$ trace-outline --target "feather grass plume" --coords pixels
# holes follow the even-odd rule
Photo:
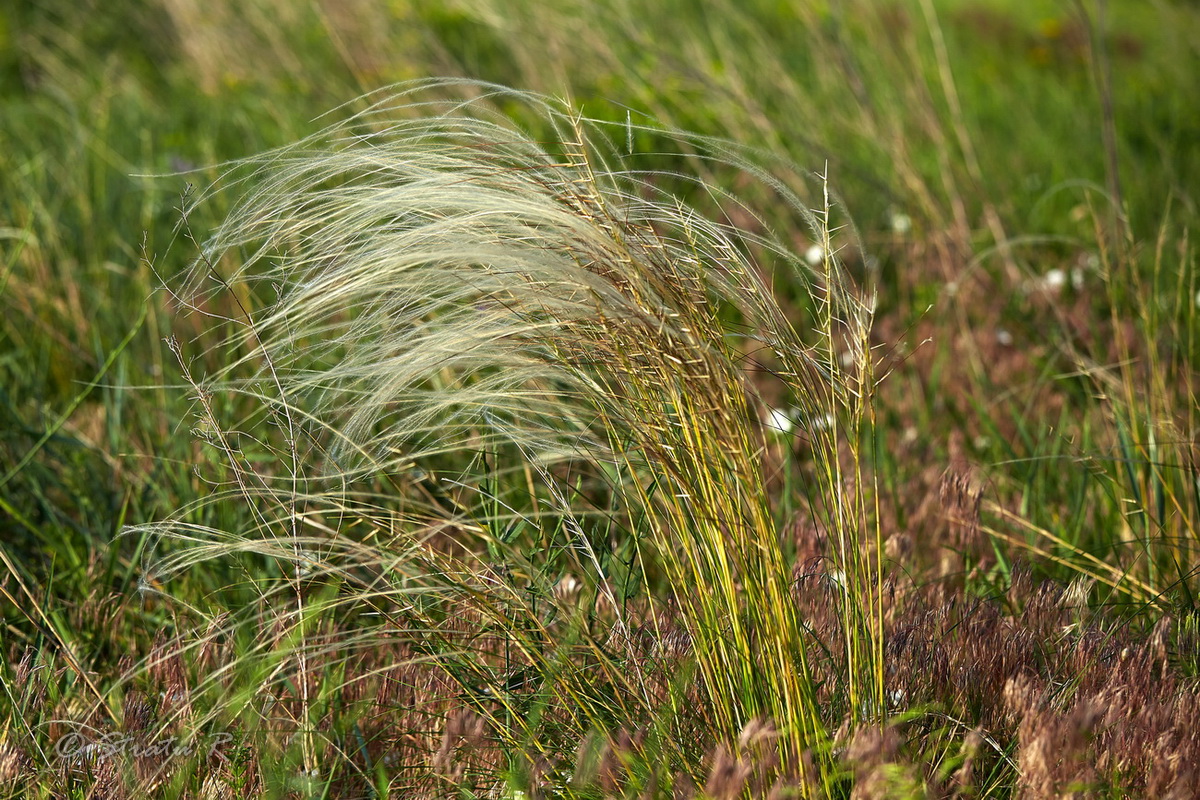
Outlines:
[[[626,138],[631,125],[608,127],[547,100],[488,85],[434,83],[411,86],[303,142],[240,165],[248,191],[204,250],[186,302],[207,314],[220,303],[209,291],[236,297],[225,367],[196,385],[206,429],[232,466],[232,489],[260,509],[260,530],[231,536],[175,525],[156,529],[212,543],[180,554],[168,569],[181,568],[223,550],[267,548],[296,568],[315,559],[347,574],[375,565],[357,586],[368,596],[399,596],[432,576],[498,618],[522,594],[486,577],[467,553],[517,539],[539,544],[502,574],[532,583],[557,579],[565,565],[586,575],[614,622],[604,650],[631,638],[627,595],[613,588],[613,542],[632,543],[635,578],[670,588],[640,602],[674,608],[692,645],[707,717],[728,742],[758,716],[774,720],[790,757],[827,740],[808,665],[810,646],[792,595],[792,568],[782,543],[762,460],[773,436],[759,391],[768,371],[802,419],[823,421],[801,431],[814,461],[808,492],[814,512],[840,545],[847,615],[853,617],[847,696],[863,712],[882,708],[882,672],[870,569],[861,537],[869,535],[869,492],[858,475],[858,437],[870,404],[869,307],[854,295],[832,252],[827,207],[814,214],[785,186],[721,143],[653,129],[692,157],[734,166],[756,178],[809,225],[828,256],[815,267],[798,258],[758,220],[755,233],[706,218],[663,188],[685,179],[678,173],[634,171],[608,138]],[[265,413],[254,436],[218,419],[209,401],[218,390],[240,392]],[[764,275],[795,282],[811,298],[814,317],[798,329],[788,320]],[[494,109],[519,105],[543,134],[537,140]],[[731,208],[737,200],[712,186],[694,182],[715,208]],[[276,456],[270,469],[245,456],[247,441]],[[530,643],[523,655],[545,672],[553,658]],[[454,538],[458,552],[419,543],[433,536]],[[373,558],[343,542],[355,536],[374,543]],[[626,673],[625,693],[653,707]],[[313,528],[317,510],[342,522]],[[544,632],[538,610],[521,606]]]

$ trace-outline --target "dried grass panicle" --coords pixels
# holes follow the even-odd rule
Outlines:
[[[892,798],[902,798],[926,796],[922,778],[916,766],[907,762],[901,752],[904,741],[899,731],[893,726],[882,727],[869,725],[856,730],[845,755],[846,764],[854,773],[855,777],[851,795],[852,800],[888,800]]]
[[[704,788],[704,796],[714,798],[714,800],[732,800],[741,795],[752,770],[751,763],[738,757],[726,745],[720,745],[713,756],[711,769]]]
[[[431,759],[431,765],[434,771],[452,783],[457,784],[463,779],[470,765],[471,753],[485,745],[486,722],[482,717],[468,709],[460,709],[451,713],[446,719],[440,747]]]
[[[951,776],[950,787],[954,798],[975,796],[975,774],[977,761],[984,743],[984,738],[978,729],[971,731],[963,742],[961,748],[963,759],[961,763]]]
[[[357,136],[345,125],[261,160],[255,187],[210,244],[204,270],[224,251],[252,246],[251,257],[225,283],[279,281],[284,288],[278,301],[256,313],[246,338],[260,341],[288,395],[276,402],[295,402],[305,392],[327,412],[348,413],[339,431],[349,442],[368,442],[375,458],[459,444],[469,428],[499,426],[541,455],[609,445],[577,410],[579,400],[590,401],[609,422],[627,427],[649,454],[673,464],[687,451],[672,452],[661,397],[685,386],[689,396],[676,396],[728,435],[741,423],[741,385],[715,315],[723,303],[737,308],[792,381],[823,383],[822,368],[792,337],[791,328],[740,246],[748,236],[699,217],[656,188],[654,180],[608,165],[602,131],[528,96],[506,93],[538,108],[558,130],[560,154],[550,152],[475,102],[468,116],[456,102],[421,120],[403,120],[406,101],[430,113],[439,108],[415,90],[412,96],[383,102],[351,123],[369,132]],[[785,264],[800,264],[786,249],[760,236],[750,245]],[[839,314],[854,324],[852,304],[830,294]],[[427,380],[438,373],[454,377],[434,391]]]
[[[148,730],[155,720],[155,705],[150,697],[144,692],[136,690],[130,690],[123,699],[122,708],[123,717],[121,729],[127,732],[140,732]]]
[[[225,780],[214,774],[207,775],[201,784],[199,795],[200,800],[235,800],[240,794],[231,781]]]
[[[972,474],[967,467],[947,468],[940,481],[938,494],[950,532],[949,544],[956,549],[963,550],[978,551],[982,543],[980,533],[980,517],[982,504],[983,488],[978,477]]]
[[[32,760],[24,750],[7,742],[0,745],[0,783],[7,785],[16,785],[18,779],[23,778],[28,775],[32,765]]]
[[[1065,643],[1049,654],[1050,680],[1027,673],[1010,678],[1003,693],[1006,712],[1017,733],[1018,786],[1021,796],[1033,798],[1058,797],[1064,792],[1114,785],[1138,796],[1197,796],[1186,771],[1174,766],[1193,763],[1200,757],[1200,737],[1192,723],[1200,709],[1200,689],[1193,680],[1184,682],[1175,669],[1164,671],[1159,663],[1153,638],[1139,642],[1110,633],[1092,632]]]
[[[31,646],[26,646],[14,670],[13,686],[20,687],[21,700],[27,714],[34,715],[40,714],[46,699],[48,690],[47,667],[43,664],[38,664],[38,650]]]

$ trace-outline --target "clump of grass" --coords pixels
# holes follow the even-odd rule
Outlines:
[[[256,512],[257,530],[229,533],[176,522],[153,529],[195,543],[162,567],[163,575],[216,555],[251,552],[281,560],[290,606],[283,623],[296,631],[296,683],[308,687],[306,650],[320,614],[372,607],[464,682],[494,676],[495,648],[470,653],[461,631],[450,635],[447,614],[479,620],[480,630],[503,631],[505,664],[553,684],[580,724],[604,727],[604,713],[683,719],[694,701],[716,740],[732,744],[755,720],[770,719],[784,763],[800,765],[805,785],[831,781],[829,770],[800,755],[828,751],[827,723],[846,712],[856,725],[883,718],[880,544],[870,539],[871,493],[859,454],[874,382],[868,348],[869,308],[837,265],[829,205],[811,212],[781,183],[720,143],[674,133],[689,149],[740,167],[810,224],[825,256],[812,266],[761,226],[756,234],[702,217],[658,186],[668,175],[630,168],[613,139],[633,137],[633,126],[609,128],[543,99],[483,84],[417,84],[301,143],[248,163],[251,188],[204,250],[183,301],[195,311],[214,313],[213,292],[233,295],[237,314],[221,318],[234,357],[224,370],[194,383],[203,433],[226,459],[226,487]],[[836,548],[845,668],[837,676],[836,711],[818,706],[811,664],[814,645],[794,599],[792,565],[768,487],[763,456],[780,437],[763,394],[766,385],[802,422],[796,436],[811,455],[804,476],[809,514]],[[695,665],[696,687],[654,697],[633,664],[637,630],[664,640],[666,618],[677,619]],[[548,599],[565,575],[584,577],[586,610],[574,626],[553,622]],[[812,295],[816,318],[797,330],[776,301],[770,281],[796,281]],[[558,135],[550,142],[533,141],[492,108],[516,103],[533,108]],[[247,397],[248,417],[237,422],[217,418],[211,398],[219,390]],[[513,727],[514,709],[506,704],[505,725],[527,747],[547,707]],[[613,693],[599,701],[582,663],[597,666]],[[333,577],[351,592],[321,600],[311,585]],[[717,206],[736,208],[736,198],[701,184]],[[441,100],[452,92],[479,96],[464,102]]]

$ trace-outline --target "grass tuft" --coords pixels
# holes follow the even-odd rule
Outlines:
[[[436,604],[463,599],[481,615],[537,630],[547,623],[537,607],[567,572],[610,617],[602,658],[615,664],[632,659],[634,625],[671,612],[690,644],[704,715],[721,741],[732,743],[757,719],[771,719],[784,760],[828,750],[827,711],[819,707],[809,661],[813,643],[793,599],[793,573],[768,486],[764,456],[778,436],[763,391],[768,384],[803,419],[799,433],[813,458],[805,478],[815,522],[836,546],[848,659],[841,702],[859,722],[882,719],[880,572],[869,525],[873,512],[858,445],[874,390],[868,341],[870,314],[834,255],[828,207],[810,212],[782,185],[719,142],[673,135],[749,172],[811,224],[827,255],[810,265],[768,232],[754,234],[707,219],[659,186],[667,173],[636,170],[612,143],[617,131],[541,98],[481,84],[413,85],[316,136],[248,163],[253,186],[204,250],[183,301],[197,313],[216,305],[212,290],[234,296],[239,314],[219,320],[235,332],[222,346],[243,354],[206,381],[193,380],[200,423],[227,463],[226,485],[256,510],[256,529],[229,534],[180,524],[152,525],[153,533],[191,540],[167,572],[218,555],[255,551],[285,562],[295,606],[285,619],[299,638],[297,669],[302,673],[309,626],[308,584],[370,570],[356,590],[414,617],[407,631],[417,649],[447,660],[428,606],[416,611],[410,593],[435,589]],[[515,643],[526,670],[561,682],[558,691],[585,696],[573,654],[544,649],[528,629]],[[792,327],[766,277],[807,285],[817,313],[808,330]],[[490,108],[510,103],[528,104],[557,136],[535,142]],[[262,413],[238,423],[217,418],[211,399],[219,390],[244,394]],[[610,703],[655,706],[635,674]],[[718,203],[738,202],[713,187],[700,185]],[[477,95],[466,102],[441,99],[450,91]]]

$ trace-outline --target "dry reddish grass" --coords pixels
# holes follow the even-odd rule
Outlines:
[[[905,713],[883,728],[836,719],[844,661],[836,582],[822,539],[799,519],[789,528],[800,554],[795,574],[794,597],[825,655],[812,661],[831,729],[841,727],[833,748],[858,798],[884,798],[907,792],[945,798],[982,796],[999,786],[1015,786],[1020,798],[1079,796],[1111,787],[1130,796],[1200,798],[1195,765],[1200,764],[1200,684],[1185,663],[1196,634],[1168,617],[1150,631],[1088,607],[1076,588],[1034,582],[1028,570],[1019,570],[1006,596],[979,597],[951,566],[985,546],[972,520],[978,515],[978,488],[967,476],[949,471],[931,489],[943,512],[929,543],[896,531],[887,540],[886,640],[888,696]],[[7,654],[18,667],[14,683],[30,719],[54,720],[33,740],[11,735],[0,751],[0,774],[29,786],[83,787],[95,797],[138,797],[149,786],[166,786],[176,769],[194,770],[205,797],[259,796],[269,782],[262,766],[286,757],[301,708],[295,677],[271,687],[273,699],[225,725],[236,737],[197,762],[146,757],[42,761],[37,752],[81,725],[147,742],[185,735],[207,710],[196,686],[237,659],[229,641],[211,631],[194,642],[158,640],[147,654],[149,666],[125,692],[115,725],[111,716],[55,689],[67,676],[66,668],[37,668],[33,651]],[[401,635],[348,655],[336,646],[353,633],[332,625],[311,640],[310,676],[345,668],[344,686],[318,726],[326,763],[344,765],[331,786],[336,797],[368,797],[370,775],[349,767],[367,757],[390,775],[392,789],[410,797],[440,797],[494,786],[513,744],[503,733],[504,702],[466,691],[459,676]],[[779,762],[778,733],[769,720],[754,720],[733,745],[706,741],[703,714],[675,725],[695,736],[695,752],[709,754],[688,770],[657,763],[660,754],[647,743],[653,719],[626,719],[606,732],[587,733],[555,686],[548,686],[547,729],[575,737],[575,763],[562,763],[532,748],[526,772],[534,796],[548,796],[571,775],[574,787],[616,796],[645,781],[645,764],[653,767],[649,785],[681,797],[781,797],[800,787],[800,764]],[[690,640],[668,612],[652,618],[634,613],[627,668],[665,703],[690,657]],[[479,631],[484,621],[468,605],[449,614],[440,636],[469,647],[483,664],[499,666],[505,638]],[[269,642],[285,632],[264,622],[258,635]],[[517,686],[512,703],[528,701],[535,688]],[[685,700],[699,710],[702,695],[684,689]],[[353,720],[359,743],[346,739],[347,720]],[[956,555],[949,560],[929,557],[938,548]]]

